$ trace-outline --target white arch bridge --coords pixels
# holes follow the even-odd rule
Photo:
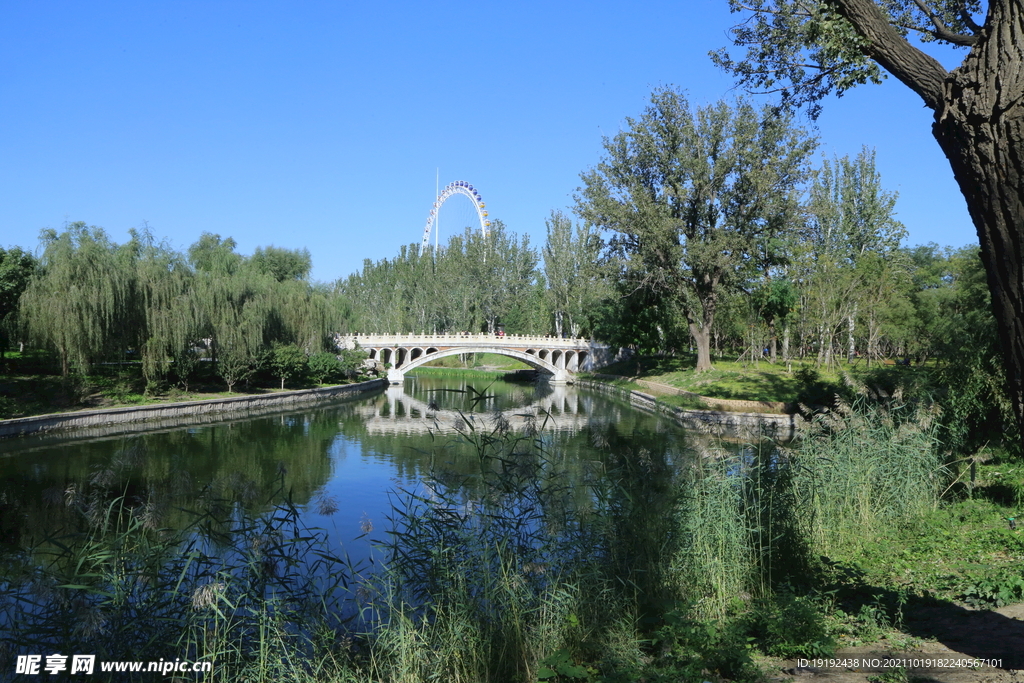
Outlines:
[[[566,339],[548,336],[502,335],[483,333],[430,335],[402,334],[354,334],[340,338],[340,344],[347,348],[359,346],[368,352],[370,358],[384,364],[388,369],[388,379],[393,384],[402,384],[405,373],[428,362],[448,356],[469,353],[492,353],[517,359],[536,369],[550,381],[556,383],[572,383],[575,372],[606,364],[609,348],[586,339]]]

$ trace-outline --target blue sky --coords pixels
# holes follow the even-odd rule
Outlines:
[[[602,135],[614,135],[626,117],[640,114],[653,87],[674,85],[687,89],[695,106],[737,95],[730,78],[711,65],[706,52],[728,44],[726,30],[737,21],[724,0],[541,3],[297,2],[69,2],[0,0],[0,246],[37,247],[39,230],[77,220],[105,228],[115,241],[127,240],[127,229],[148,224],[154,235],[184,249],[206,230],[235,238],[244,254],[263,244],[311,250],[316,280],[332,281],[359,268],[363,259],[392,257],[401,245],[419,241],[435,192],[435,169],[442,185],[460,178],[477,186],[492,216],[541,245],[549,211],[570,208],[580,172],[600,161]],[[917,96],[892,79],[881,86],[865,86],[828,103],[818,123],[822,154],[855,155],[863,145],[874,147],[885,186],[900,193],[898,216],[909,228],[909,244],[932,242],[958,247],[978,240],[947,163],[930,134],[931,115]]]

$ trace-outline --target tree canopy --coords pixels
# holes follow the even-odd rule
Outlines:
[[[31,253],[25,251],[18,247],[13,247],[6,250],[0,247],[0,362],[9,344],[10,332],[10,327],[19,306],[19,300],[37,266],[36,260]]]
[[[650,331],[672,329],[677,316],[683,318],[696,346],[698,372],[711,369],[710,336],[723,290],[740,285],[752,266],[772,256],[766,247],[774,237],[793,227],[798,214],[798,192],[809,171],[809,157],[816,141],[771,107],[758,110],[744,100],[733,105],[723,102],[693,110],[681,90],[661,89],[655,91],[640,119],[627,118],[625,130],[604,142],[606,157],[597,167],[581,175],[584,183],[577,196],[577,212],[587,221],[614,234],[609,244],[621,263],[621,287],[625,296],[637,298],[635,311],[649,318],[655,310],[659,319],[647,320],[641,327]]]
[[[746,52],[735,58],[725,49],[711,55],[747,89],[780,93],[784,105],[804,106],[816,117],[823,97],[868,82],[878,82],[888,72],[918,95],[934,113],[932,132],[949,161],[978,233],[1007,379],[1019,431],[1024,437],[1024,200],[1020,180],[1024,175],[1024,108],[1018,105],[1024,98],[1024,36],[1024,4],[1016,0],[728,0],[732,9],[748,17],[732,31],[733,43]],[[917,42],[936,42],[967,53],[958,67],[949,72]]]

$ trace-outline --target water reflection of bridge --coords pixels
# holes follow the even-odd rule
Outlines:
[[[474,420],[477,428],[491,429],[498,413],[518,432],[532,424],[571,431],[576,431],[594,423],[596,418],[590,411],[590,401],[574,390],[562,385],[550,385],[550,390],[538,396],[528,405],[506,410],[470,413],[436,407],[427,402],[405,393],[401,385],[388,388],[381,400],[355,407],[356,412],[363,420],[368,432],[372,434],[425,434],[429,432],[452,432],[457,424],[468,419]],[[597,420],[603,422],[615,420],[615,416],[608,416]]]

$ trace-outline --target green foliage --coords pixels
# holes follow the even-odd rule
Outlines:
[[[0,247],[0,371],[4,370],[2,364],[3,354],[8,348],[13,319],[18,309],[19,300],[37,266],[36,260],[31,253],[25,251],[18,247],[13,247],[6,250]]]
[[[596,305],[609,294],[598,260],[603,247],[602,239],[589,224],[578,224],[574,227],[570,218],[558,211],[554,211],[546,222],[547,238],[543,251],[544,274],[547,285],[547,295],[554,320],[554,332],[556,336],[580,337],[591,331]]]
[[[796,401],[811,410],[833,405],[842,388],[836,384],[824,380],[816,367],[808,365],[804,365],[795,372],[795,377],[800,387],[799,392],[796,397]]]
[[[798,301],[798,295],[796,289],[790,280],[777,278],[763,282],[754,292],[753,299],[754,306],[767,321],[783,321],[793,312]]]
[[[816,417],[812,428],[792,457],[797,466],[793,482],[809,542],[826,555],[844,547],[858,547],[862,539],[916,519],[936,507],[947,480],[937,436],[936,412],[925,408],[917,409],[897,402],[890,406],[871,405],[858,401],[853,409],[839,401],[834,410]]]
[[[747,681],[760,680],[763,676],[755,665],[752,656],[753,638],[747,636],[741,624],[735,621],[711,621],[695,619],[690,611],[685,609],[675,609],[665,614],[665,625],[655,633],[653,644],[667,651],[668,656],[651,672],[661,681],[705,679],[707,671],[714,671],[727,679]]]
[[[551,655],[541,660],[536,679],[543,681],[557,681],[590,680],[597,670],[592,667],[575,664],[569,651],[564,648],[560,648]]]
[[[835,350],[844,348],[848,361],[852,361],[856,351],[855,329],[863,325],[867,327],[862,345],[869,362],[880,357],[879,340],[893,336],[885,325],[907,317],[906,311],[895,312],[889,308],[907,299],[909,267],[898,248],[907,231],[894,217],[896,195],[883,189],[875,164],[874,152],[864,149],[853,161],[846,157],[824,162],[810,189],[809,218],[794,258],[794,276],[801,284],[805,324],[816,329],[817,362],[832,366]]]
[[[300,375],[306,371],[308,364],[306,354],[297,345],[275,343],[273,347],[270,362],[270,366],[275,376],[281,379],[281,388],[283,389],[287,379]]]
[[[221,275],[231,275],[239,268],[244,258],[236,252],[237,242],[231,237],[222,240],[219,234],[204,232],[198,241],[189,247],[188,252],[189,261],[197,271]]]
[[[324,384],[328,379],[340,376],[344,373],[344,366],[342,362],[335,354],[327,352],[318,352],[309,357],[308,362],[309,374],[317,384]]]
[[[787,0],[757,0],[751,3],[728,0],[732,11],[749,13],[748,19],[732,29],[732,43],[746,52],[744,58],[736,59],[724,49],[710,53],[715,63],[735,76],[740,86],[749,91],[779,92],[783,105],[792,107],[805,106],[813,119],[820,113],[820,101],[831,92],[841,95],[854,86],[866,83],[880,83],[885,76],[879,65],[867,56],[869,42],[858,34],[854,27],[826,2],[800,3]],[[911,7],[911,2],[894,2],[885,6],[887,10],[896,14]],[[906,23],[894,18],[894,24],[904,34]]]
[[[124,245],[112,244],[101,229],[75,222],[63,232],[43,231],[44,251],[39,273],[32,278],[21,301],[21,318],[30,341],[56,351],[65,378],[73,368],[85,373],[95,361],[138,359],[147,385],[156,386],[173,370],[186,390],[198,366],[202,348],[207,348],[229,390],[259,369],[274,343],[297,345],[309,353],[325,348],[328,336],[339,327],[338,309],[329,303],[330,293],[297,278],[308,272],[308,254],[271,248],[264,249],[252,265],[234,251],[235,241],[206,233],[189,250],[189,259],[165,244],[155,242],[148,232],[132,232],[132,239]],[[288,266],[286,279],[278,280],[283,263]]]
[[[698,371],[710,370],[709,339],[722,292],[741,283],[763,244],[786,229],[797,216],[797,191],[807,172],[808,157],[816,142],[775,109],[767,107],[759,112],[747,102],[719,103],[693,111],[682,92],[667,88],[654,91],[649,105],[639,119],[627,119],[626,130],[604,142],[606,157],[598,166],[582,175],[584,185],[576,199],[578,213],[589,223],[615,234],[610,243],[619,271],[623,295],[641,295],[646,300],[631,302],[631,311],[659,317],[641,324],[640,328],[678,329],[683,322],[698,345]]]
[[[352,306],[351,329],[379,332],[417,331],[422,332],[495,331],[498,322],[505,323],[506,333],[538,333],[547,331],[545,316],[533,316],[528,307],[537,304],[538,256],[526,237],[517,238],[496,219],[486,237],[470,230],[452,237],[444,248],[436,251],[431,247],[421,253],[418,245],[403,246],[396,258],[364,263],[362,271],[337,284],[338,292]]]
[[[980,577],[969,585],[962,593],[960,597],[966,603],[977,608],[987,609],[996,608],[1024,601],[1024,580],[1016,570],[1008,568],[996,576],[988,575]]]
[[[834,653],[837,644],[830,633],[826,618],[827,608],[812,596],[797,594],[783,587],[770,596],[757,601],[745,621],[750,633],[766,654],[780,658],[805,657],[829,657]]]
[[[36,260],[31,253],[25,251],[18,247],[13,247],[6,250],[0,247],[0,321],[17,310],[18,301],[37,265]]]
[[[279,282],[290,280],[301,280],[307,278],[313,264],[308,249],[292,250],[271,246],[266,247],[258,247],[250,258],[249,263],[258,273],[269,275]]]
[[[1024,566],[1024,539],[1017,530],[1010,528],[1007,518],[1016,515],[1019,508],[1014,504],[1003,506],[984,499],[991,491],[980,487],[974,491],[975,497],[949,503],[905,524],[887,529],[855,547],[837,547],[832,555],[837,561],[850,564],[855,562],[859,570],[851,584],[861,586],[879,586],[908,593],[989,608],[1022,599],[1020,580]],[[1006,469],[1005,465],[983,467],[980,477]],[[871,638],[872,633],[864,633],[861,637]]]
[[[42,238],[45,246],[39,276],[32,279],[21,299],[22,316],[30,339],[55,350],[60,358],[62,375],[67,377],[73,364],[84,371],[99,357],[119,347],[123,349],[130,345],[133,318],[130,306],[135,282],[134,262],[136,258],[135,243],[119,247],[113,245],[101,229],[74,222],[61,235],[51,230],[43,231]]]

